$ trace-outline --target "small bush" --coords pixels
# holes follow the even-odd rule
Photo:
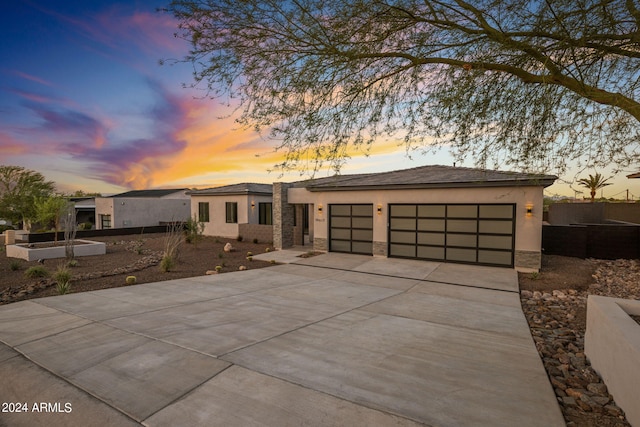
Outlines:
[[[276,264],[276,261],[274,260],[270,260],[270,264]]]
[[[253,241],[254,244],[257,244],[259,242],[257,238],[254,238]]]
[[[56,282],[56,288],[59,295],[63,295],[68,293],[70,289],[71,285],[71,280],[72,274],[66,266],[60,265],[54,274],[54,278]]]
[[[240,235],[238,235],[236,239],[239,243],[240,242],[243,241],[243,237]]]
[[[167,272],[171,271],[175,265],[175,262],[173,258],[169,255],[165,255],[162,259],[160,263],[160,267],[162,271],[166,273]]]
[[[215,268],[216,272],[218,272],[219,273],[222,269],[223,267],[221,265],[217,265]]]
[[[54,278],[58,284],[63,283],[70,282],[72,275],[68,268],[64,266],[59,266],[54,274]]]
[[[74,259],[70,261],[69,261],[67,265],[72,268],[78,266],[78,261]]]
[[[30,278],[38,278],[47,277],[49,276],[49,272],[44,268],[44,266],[39,265],[37,266],[33,266],[28,268],[25,272],[25,276],[29,277]]]
[[[220,252],[219,254],[218,252],[218,258],[222,259],[224,257],[224,253]]]
[[[10,263],[10,270],[12,271],[16,271],[21,269],[22,265],[19,261],[16,260],[12,260]]]
[[[253,257],[252,259],[252,256],[249,256],[245,258],[249,261],[252,261]]]
[[[268,246],[265,250],[265,252],[270,252],[270,248]]]
[[[247,257],[251,257],[253,255],[251,251],[248,251],[247,253]]]
[[[125,283],[128,285],[135,285],[137,281],[136,277],[134,276],[127,276],[125,280]]]

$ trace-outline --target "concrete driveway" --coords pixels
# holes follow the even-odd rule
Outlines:
[[[355,426],[563,426],[563,418],[531,337],[519,302],[517,276],[514,270],[329,253],[267,268],[32,300],[0,307],[0,401],[0,425],[21,426],[131,426],[196,426]]]

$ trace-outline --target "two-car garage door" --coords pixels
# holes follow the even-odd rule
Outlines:
[[[389,208],[388,254],[392,257],[400,257],[512,267],[514,263],[515,204],[391,204]]]
[[[389,204],[388,209],[388,256],[396,257],[513,267],[514,263],[515,228],[515,204]],[[373,204],[331,204],[329,208],[330,234],[329,251],[367,254],[373,254]]]

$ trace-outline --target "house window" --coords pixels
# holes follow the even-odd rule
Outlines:
[[[237,215],[237,202],[227,202],[225,203],[226,207],[226,223],[236,223],[238,222]]]
[[[209,202],[199,202],[198,205],[198,220],[201,222],[209,222],[210,220]]]
[[[101,219],[101,228],[104,229],[108,229],[112,227],[111,222],[111,215],[106,215],[102,214],[104,215],[100,215]]]
[[[259,224],[271,225],[273,224],[272,213],[272,203],[259,203]]]

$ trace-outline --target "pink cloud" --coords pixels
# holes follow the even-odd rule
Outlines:
[[[55,85],[54,84],[50,82],[39,77],[19,71],[15,70],[11,72],[19,77],[47,86],[52,87]]]
[[[22,143],[11,136],[5,133],[0,132],[0,151],[3,155],[7,155],[7,156],[24,154],[28,151],[26,146]]]

